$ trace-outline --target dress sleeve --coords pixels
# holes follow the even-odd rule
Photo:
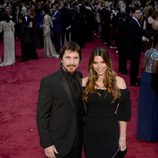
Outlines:
[[[130,94],[128,90],[129,89],[122,89],[121,92],[121,98],[120,98],[118,107],[116,115],[119,122],[120,121],[129,121],[131,117],[131,103]]]

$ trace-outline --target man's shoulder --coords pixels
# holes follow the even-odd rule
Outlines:
[[[51,82],[55,80],[56,80],[56,79],[58,75],[59,71],[55,71],[57,72],[54,72],[50,74],[49,74],[41,79],[43,80],[41,81],[45,82],[49,82],[50,81]]]

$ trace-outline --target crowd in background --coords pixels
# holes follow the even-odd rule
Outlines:
[[[119,70],[122,73],[127,73],[126,66],[127,59],[129,56],[130,51],[128,50],[129,44],[129,39],[128,21],[133,7],[137,5],[141,10],[142,15],[140,21],[141,27],[149,40],[151,45],[152,40],[152,36],[153,30],[151,26],[154,21],[158,15],[158,2],[153,0],[154,1],[147,1],[145,4],[145,1],[133,0],[120,0],[116,1],[112,0],[107,1],[103,0],[53,0],[45,1],[41,0],[33,1],[15,0],[17,1],[11,1],[1,2],[0,9],[0,19],[2,24],[5,20],[7,13],[9,17],[12,22],[13,22],[15,30],[16,31],[12,30],[16,38],[17,38],[21,41],[22,60],[26,61],[30,59],[38,59],[36,48],[48,47],[44,49],[46,57],[58,57],[59,52],[61,47],[65,41],[69,41],[71,40],[76,42],[83,48],[86,42],[89,42],[93,40],[93,35],[96,34],[98,38],[101,38],[107,46],[117,47],[120,55],[120,59]],[[11,65],[15,63],[15,61],[7,63],[3,63],[1,66]],[[52,42],[47,42],[51,40],[45,38],[48,33],[50,37]],[[8,51],[4,50],[4,55],[5,57]],[[4,44],[5,42],[5,38],[9,38],[11,36],[5,37],[4,35]],[[126,51],[126,53],[122,55],[122,51]],[[1,29],[4,32],[9,31]],[[11,48],[9,49],[13,50],[16,48]],[[45,26],[47,22],[48,27]],[[9,20],[6,24],[9,24]]]

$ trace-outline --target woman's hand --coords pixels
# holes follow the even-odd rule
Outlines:
[[[126,142],[126,138],[119,138],[119,147],[121,151],[124,151],[127,147]]]

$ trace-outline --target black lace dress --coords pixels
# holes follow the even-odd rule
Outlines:
[[[119,107],[117,103],[113,103],[112,101],[113,99],[112,95],[105,90],[97,89],[95,93],[91,93],[88,95],[87,106],[87,115],[84,123],[83,138],[84,147],[86,158],[112,158],[112,157],[118,148],[119,130],[118,121],[129,121],[130,117],[131,110],[130,105],[131,105],[129,91],[126,89],[121,89],[121,97],[119,101]],[[117,113],[116,115],[115,113],[116,109],[118,106]]]

